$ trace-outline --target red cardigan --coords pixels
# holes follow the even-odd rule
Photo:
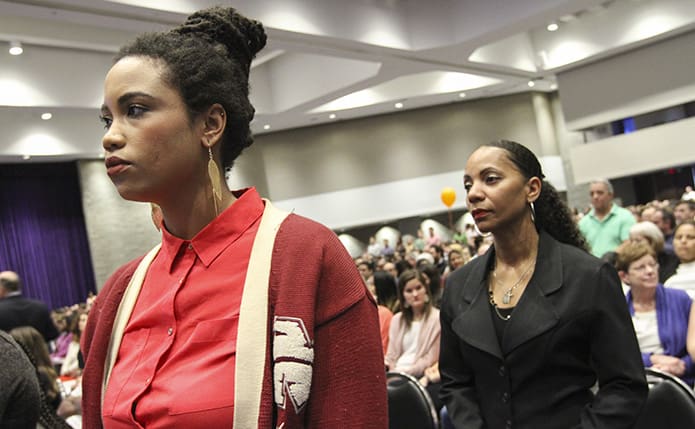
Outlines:
[[[297,215],[289,215],[280,227],[274,244],[268,292],[268,335],[258,428],[305,428],[388,427],[388,413],[385,374],[376,305],[368,292],[351,259],[334,233],[321,225]],[[82,340],[82,349],[85,360],[83,379],[83,424],[86,429],[101,428],[101,390],[107,349],[117,310],[129,282],[142,257],[119,268],[109,279],[99,294],[93,307]],[[274,380],[274,368],[293,360],[287,356],[274,356],[273,349],[277,344],[272,338],[290,323],[302,327],[312,342],[313,354],[311,387],[308,402],[296,405],[290,386]]]

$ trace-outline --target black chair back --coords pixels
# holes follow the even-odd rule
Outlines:
[[[695,392],[679,378],[652,368],[646,368],[647,377],[650,387],[646,404],[634,429],[678,429],[695,427]]]
[[[387,372],[387,383],[389,414],[389,429],[438,429],[438,424],[437,413],[428,392],[423,388],[415,378],[405,373],[393,372]]]

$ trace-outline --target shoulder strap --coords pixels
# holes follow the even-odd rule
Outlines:
[[[116,360],[125,328],[134,308],[148,269],[161,247],[161,243],[150,250],[138,265],[125,291],[118,308],[114,322],[108,346],[104,368],[102,385],[101,404],[103,409],[103,401],[110,375]]]
[[[259,413],[266,353],[267,335],[268,286],[273,247],[278,229],[289,213],[276,208],[266,199],[265,207],[252,248],[242,296],[237,337],[237,352],[235,370],[235,400],[234,427],[257,427]],[[145,256],[136,269],[125,291],[117,312],[106,355],[102,388],[101,402],[103,407],[103,399],[111,372],[115,363],[125,328],[131,315],[148,269],[162,245],[158,244]]]
[[[257,428],[259,416],[264,372],[265,371],[268,322],[268,294],[271,262],[275,239],[278,229],[289,213],[276,208],[266,199],[265,208],[252,248],[243,291],[238,328],[235,372],[234,421],[233,428]]]

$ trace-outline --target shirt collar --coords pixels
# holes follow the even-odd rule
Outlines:
[[[162,229],[162,247],[160,254],[164,259],[170,272],[174,262],[182,247],[190,245],[192,249],[207,268],[222,251],[234,242],[260,218],[264,209],[264,203],[255,188],[247,188],[233,192],[237,200],[195,235],[190,241],[184,240],[171,234],[164,225]]]
[[[611,208],[610,210],[602,220],[603,221],[604,221],[611,216],[615,214],[616,211],[618,206],[614,203],[611,203]],[[592,208],[590,212],[590,215],[595,218],[597,218],[594,207]]]

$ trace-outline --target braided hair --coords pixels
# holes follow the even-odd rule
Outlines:
[[[187,107],[190,121],[215,103],[221,104],[229,117],[222,141],[222,162],[225,167],[230,167],[243,150],[254,142],[249,128],[256,111],[249,101],[249,75],[252,58],[265,46],[267,37],[261,23],[244,17],[233,8],[225,7],[213,7],[196,12],[189,16],[184,24],[167,32],[145,33],[121,49],[115,59],[115,63],[125,57],[134,56],[147,57],[161,62],[166,66],[163,78],[170,86],[178,91]]]
[[[519,143],[507,140],[499,140],[482,145],[489,147],[495,147],[505,150],[510,160],[527,180],[533,177],[538,177],[542,182],[540,195],[534,203],[534,220],[536,228],[544,230],[559,241],[587,251],[587,244],[573,219],[570,211],[553,186],[545,179],[540,163],[531,150]]]

